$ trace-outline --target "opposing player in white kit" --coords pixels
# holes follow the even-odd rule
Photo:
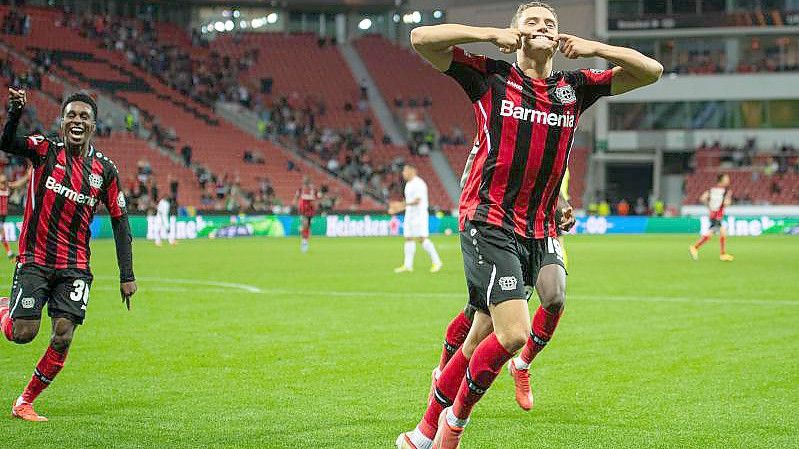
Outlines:
[[[176,244],[175,233],[175,224],[176,218],[171,215],[171,202],[169,197],[165,196],[158,202],[157,207],[156,221],[158,228],[155,237],[155,242],[156,246],[162,246],[162,237],[167,237],[169,244],[174,245]]]
[[[389,214],[395,214],[405,210],[404,231],[405,242],[404,247],[404,261],[403,265],[395,269],[395,273],[412,272],[417,240],[421,243],[424,250],[429,254],[432,264],[429,272],[436,273],[442,268],[442,263],[433,243],[429,238],[428,190],[427,185],[417,174],[417,168],[409,163],[403,167],[402,175],[406,182],[404,193],[405,201],[390,203]]]

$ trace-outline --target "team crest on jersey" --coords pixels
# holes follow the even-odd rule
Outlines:
[[[567,105],[576,102],[576,95],[574,90],[571,85],[567,85],[558,88],[554,91],[555,96],[561,104]]]
[[[103,181],[102,177],[94,173],[93,173],[89,175],[89,183],[91,187],[96,188],[101,188],[103,183]]]
[[[126,206],[126,201],[124,193],[120,191],[117,198],[117,203],[120,208],[124,209]]]

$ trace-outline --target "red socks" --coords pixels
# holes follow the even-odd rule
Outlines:
[[[434,438],[437,428],[439,415],[444,408],[451,405],[464,378],[469,362],[463,354],[461,349],[458,349],[446,365],[437,381],[434,396],[430,402],[423,418],[418,427],[423,434],[430,439]]]
[[[439,366],[439,370],[443,370],[452,356],[463,343],[468,334],[472,324],[463,311],[461,311],[450,323],[446,329],[445,340],[443,344],[443,348]]]
[[[39,395],[53,380],[63,367],[67,353],[62,354],[55,351],[52,346],[48,346],[47,350],[35,368],[33,376],[21,396],[24,402],[28,403],[32,403]]]
[[[473,408],[496,378],[504,366],[513,356],[500,343],[495,334],[491,333],[477,347],[470,361],[466,375],[461,384],[452,409],[454,415],[459,419],[467,420]]]
[[[521,352],[520,357],[524,363],[530,364],[535,357],[546,345],[554,333],[560,319],[561,313],[556,314],[551,312],[540,306],[539,306],[532,320],[532,331],[530,337]]]
[[[307,240],[309,239],[310,233],[310,228],[308,227],[306,227],[301,230],[301,238]]]
[[[703,235],[694,245],[694,247],[698,249],[699,248],[705,243],[710,240],[711,236],[711,234],[706,234],[708,235]]]
[[[3,307],[0,311],[0,327],[5,337],[10,341],[14,341],[13,330],[13,321],[10,316],[10,311],[8,307]]]
[[[720,252],[722,255],[726,254],[726,236],[722,236],[724,235],[720,236]]]

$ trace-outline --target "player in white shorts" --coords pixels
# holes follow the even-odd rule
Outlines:
[[[171,210],[171,198],[165,196],[158,202],[157,207],[156,221],[158,228],[155,234],[155,244],[158,246],[162,246],[162,237],[167,237],[169,244],[174,245],[176,244],[175,235],[175,225],[176,218],[170,214]]]
[[[395,269],[395,273],[412,272],[417,240],[421,243],[424,250],[429,254],[432,264],[430,272],[434,273],[440,271],[442,263],[433,243],[429,238],[428,191],[426,183],[418,176],[416,167],[407,163],[403,168],[402,175],[406,182],[404,193],[405,201],[390,203],[389,214],[395,214],[405,210],[404,230],[403,234],[405,238],[404,251],[404,262],[402,266]]]

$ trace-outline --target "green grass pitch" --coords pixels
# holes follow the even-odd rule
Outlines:
[[[140,239],[134,246],[139,289],[129,313],[120,303],[112,241],[93,242],[95,279],[86,322],[77,332],[65,369],[37,402],[37,410],[52,420],[47,423],[27,423],[10,419],[10,405],[24,387],[47,342],[49,323],[34,343],[22,347],[0,341],[1,448],[391,448],[398,433],[413,428],[423,412],[431,368],[437,363],[444,327],[464,303],[464,284],[457,237],[434,237],[446,265],[440,274],[429,275],[427,255],[418,248],[416,273],[396,276],[391,270],[401,262],[402,239],[313,239],[309,254],[300,254],[298,239],[252,239],[181,242],[177,247],[158,248]],[[799,237],[730,238],[728,247],[737,258],[731,263],[719,262],[717,239],[703,248],[700,262],[689,261],[687,247],[695,236],[567,236],[570,265],[567,310],[553,341],[533,365],[532,380],[537,406],[528,414],[516,408],[511,380],[504,372],[477,408],[463,441],[463,448],[799,448]],[[9,291],[12,263],[0,269]]]

